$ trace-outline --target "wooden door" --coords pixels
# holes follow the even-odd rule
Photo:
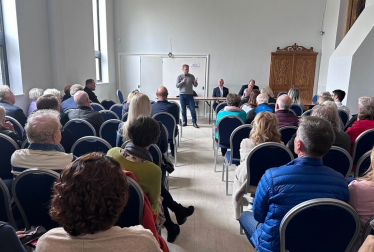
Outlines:
[[[270,87],[276,96],[277,96],[279,92],[286,91],[286,92],[290,89],[292,82],[293,59],[293,55],[278,54],[274,54],[272,53],[271,59],[270,82]]]
[[[300,92],[300,98],[308,100],[311,100],[313,96],[314,79],[315,75],[316,59],[316,55],[294,55],[294,62],[293,79],[292,84],[293,82],[293,87],[298,88]]]

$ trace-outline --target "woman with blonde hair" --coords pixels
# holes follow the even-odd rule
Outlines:
[[[265,87],[261,89],[261,93],[263,93],[267,95],[269,97],[268,102],[269,103],[276,103],[275,95],[274,94],[270,87],[266,86],[268,87]]]
[[[43,89],[38,88],[34,88],[29,91],[29,97],[32,101],[29,106],[28,113],[29,116],[31,113],[37,109],[36,106],[36,101],[42,94],[43,96]]]
[[[5,107],[0,106],[0,133],[6,135],[10,137],[19,145],[21,145],[21,138],[14,129],[13,124],[10,122],[6,122],[5,119],[6,112],[4,108]]]
[[[301,106],[302,107],[304,106],[302,102],[300,100],[300,94],[299,89],[293,87],[289,90],[288,95],[291,99],[292,100],[292,104],[296,104]]]
[[[127,111],[128,113],[129,109],[130,103],[132,98],[138,94],[139,94],[139,91],[137,90],[135,90],[133,91],[128,94],[126,102],[123,104],[122,113],[122,117]]]
[[[281,140],[281,135],[278,129],[278,122],[277,118],[274,113],[266,112],[258,113],[253,122],[253,126],[249,136],[249,138],[243,139],[240,145],[240,164],[236,170],[235,174],[233,192],[233,201],[235,209],[235,217],[237,220],[240,216],[240,207],[246,183],[247,183],[247,173],[246,160],[248,155],[253,148],[261,143],[270,142],[282,143]]]

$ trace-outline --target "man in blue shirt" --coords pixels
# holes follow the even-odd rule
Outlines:
[[[13,93],[8,86],[4,85],[0,86],[0,106],[4,107],[7,116],[13,117],[15,119],[23,126],[25,125],[27,118],[24,113],[22,109],[14,105],[15,103],[15,97]]]
[[[73,109],[77,108],[77,104],[75,103],[74,98],[75,93],[81,90],[83,90],[83,86],[79,84],[75,84],[70,87],[70,93],[71,97],[65,100],[61,103],[61,111],[64,112],[69,109]]]

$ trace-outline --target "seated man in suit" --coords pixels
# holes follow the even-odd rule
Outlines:
[[[223,86],[224,85],[224,81],[223,79],[219,79],[218,82],[218,87],[214,88],[213,92],[212,97],[227,97],[227,96],[229,93],[229,89]],[[219,103],[222,101],[214,100],[213,105],[213,110],[215,111],[216,108]]]
[[[85,83],[85,86],[84,90],[88,95],[91,102],[100,104],[99,99],[98,101],[97,97],[93,91],[95,90],[96,86],[96,84],[94,80],[92,79],[87,79]]]
[[[256,98],[257,107],[256,108],[251,110],[247,115],[247,119],[246,123],[249,124],[251,124],[257,114],[263,112],[274,112],[272,108],[268,105],[268,96],[265,94],[259,94]]]
[[[152,108],[151,112],[151,116],[152,116],[157,113],[162,112],[166,112],[171,114],[174,118],[176,122],[176,124],[179,124],[180,116],[179,106],[178,105],[174,103],[168,102],[167,98],[168,96],[168,91],[166,87],[162,86],[161,86],[157,89],[156,94],[157,98],[158,98],[157,102],[152,104],[151,107]],[[170,148],[172,156],[174,156],[174,144],[170,142]],[[176,137],[178,134],[178,128],[176,127],[175,132]]]
[[[363,96],[358,99],[358,109],[360,110],[361,107],[370,105],[373,106],[374,106],[374,99],[371,97],[367,96]],[[353,123],[357,121],[358,115],[359,114],[353,114],[351,118],[347,123],[344,128],[344,131],[348,130],[347,129],[353,125]]]
[[[253,212],[243,212],[239,219],[240,222],[244,228],[247,236],[257,251],[279,251],[280,244],[279,229],[281,222],[283,218],[289,210],[298,204],[308,200],[319,198],[328,198],[340,200],[348,203],[349,199],[349,194],[346,179],[338,172],[330,168],[323,165],[322,157],[330,150],[335,138],[333,128],[329,122],[321,118],[309,116],[311,117],[301,117],[300,123],[295,140],[295,148],[298,158],[280,167],[268,169],[262,177],[258,185],[255,196],[253,206]]]
[[[275,109],[275,114],[278,120],[278,126],[279,128],[287,126],[298,126],[298,118],[296,115],[289,113],[289,111],[292,102],[290,97],[287,95],[283,95],[277,98]]]
[[[69,109],[73,109],[77,108],[77,105],[74,100],[74,96],[77,91],[83,90],[83,86],[79,84],[75,84],[70,87],[70,93],[71,97],[65,100],[61,103],[61,111],[64,112]]]
[[[83,91],[78,91],[73,95],[74,100],[77,105],[77,109],[74,109],[68,112],[68,114],[69,120],[74,119],[81,119],[86,121],[90,123],[95,129],[96,133],[98,133],[100,128],[104,121],[102,114],[98,112],[93,110],[90,106],[90,101],[87,93]]]
[[[47,170],[61,171],[66,165],[73,161],[73,155],[70,153],[64,153],[58,146],[61,140],[61,133],[63,130],[59,120],[59,115],[58,111],[52,110],[37,110],[28,117],[25,129],[28,140],[30,143],[28,149],[21,149],[14,152],[11,158],[12,172],[15,177],[26,169],[37,168]]]
[[[25,124],[27,119],[22,109],[14,105],[15,101],[15,97],[13,93],[8,86],[4,85],[0,85],[0,106],[4,107],[6,111],[6,115],[14,118],[15,119],[24,127]]]
[[[251,79],[249,82],[249,84],[246,84],[242,86],[238,94],[241,98],[243,96],[245,97],[250,94],[251,91],[255,89],[259,90],[259,87],[255,85],[255,80]],[[245,91],[246,90],[248,91]]]

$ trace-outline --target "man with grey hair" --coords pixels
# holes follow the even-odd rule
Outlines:
[[[0,85],[0,106],[4,107],[7,116],[13,117],[15,119],[23,126],[25,125],[27,118],[22,109],[14,105],[15,103],[15,97],[13,93],[8,86],[4,85]]]
[[[99,130],[101,126],[104,121],[102,114],[98,112],[93,110],[90,106],[90,101],[88,95],[85,91],[77,91],[74,95],[73,97],[76,104],[77,104],[77,108],[72,110],[67,113],[69,118],[69,120],[74,119],[80,119],[84,120],[88,122],[94,127],[97,134],[99,133]]]
[[[329,151],[335,139],[333,130],[329,122],[323,119],[311,116],[301,117],[294,146],[298,157],[284,166],[268,169],[262,177],[258,185],[256,192],[253,205],[253,212],[245,211],[240,217],[239,221],[257,251],[279,251],[280,244],[279,229],[282,220],[289,210],[300,203],[313,199],[320,198],[328,198],[340,200],[348,203],[349,199],[348,185],[343,175],[336,171],[323,165],[322,157]]]
[[[26,169],[35,168],[46,170],[60,171],[68,164],[73,161],[73,155],[70,153],[64,153],[58,145],[61,139],[61,133],[63,129],[59,121],[59,113],[54,110],[37,110],[28,117],[25,129],[27,137],[30,144],[27,149],[21,149],[14,152],[11,158],[12,172],[14,177]]]
[[[272,108],[268,105],[268,96],[265,94],[259,94],[256,99],[257,108],[253,109],[248,113],[246,122],[247,124],[251,124],[257,114],[263,112],[274,112]]]
[[[371,97],[367,96],[363,96],[358,99],[358,109],[360,110],[361,107],[366,106],[374,106],[374,99]],[[348,131],[346,130],[353,125],[353,123],[357,121],[358,115],[359,114],[353,114],[351,118],[347,123],[344,128],[344,131]]]
[[[75,93],[81,90],[83,90],[83,86],[79,84],[75,84],[70,87],[70,93],[71,97],[65,100],[61,103],[61,111],[64,112],[69,109],[73,109],[77,108],[77,104],[75,103],[74,98]]]
[[[290,112],[289,110],[291,106],[292,102],[291,98],[287,95],[285,94],[277,98],[275,109],[275,114],[278,119],[278,126],[279,128],[287,126],[298,126],[298,118],[295,114],[291,113]]]

